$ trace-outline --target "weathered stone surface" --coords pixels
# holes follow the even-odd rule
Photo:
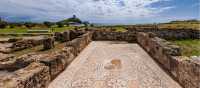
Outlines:
[[[30,54],[26,54],[19,57],[13,57],[2,59],[0,62],[0,69],[5,70],[9,70],[7,71],[12,70],[10,71],[17,70],[23,68],[27,66],[31,63],[35,62],[39,62],[39,60],[43,58],[48,56],[48,54],[43,54],[29,53]]]
[[[176,78],[179,82],[182,85],[186,88],[199,88],[200,86],[200,60],[196,59],[193,59],[183,60],[187,57],[173,57],[172,60],[173,58],[173,62],[171,64],[171,71],[174,77],[176,77]]]
[[[16,42],[22,40],[22,38],[11,38],[7,41],[11,43],[13,42]]]
[[[54,35],[55,40],[58,41],[63,41],[63,36],[61,32],[55,32]]]
[[[14,58],[14,55],[10,54],[6,54],[0,53],[0,63],[2,61],[6,61],[10,58]]]
[[[49,54],[49,56],[42,59],[40,59],[40,62],[45,64],[45,65],[49,67],[51,79],[53,80],[56,76],[64,70],[67,65],[66,61],[67,59],[67,57],[66,56],[59,53],[55,53],[55,54],[50,56]]]
[[[49,71],[48,67],[40,63],[33,63],[29,65],[29,66],[19,70],[15,71],[14,74],[3,78],[2,79],[0,83],[0,88],[46,88],[47,86],[50,82],[50,78]]]
[[[102,40],[117,41],[125,41],[132,42],[136,42],[136,33],[134,32],[117,32],[113,31],[101,30],[96,30],[93,35],[93,40]]]
[[[70,31],[66,31],[64,32],[63,33],[64,41],[66,42],[71,40],[70,37]]]
[[[154,58],[159,62],[162,64],[163,64],[166,69],[170,69],[170,61],[169,57],[172,56],[179,56],[181,55],[181,51],[180,47],[177,46],[172,44],[169,42],[165,40],[154,36],[153,38],[151,35],[152,34],[144,33],[138,33],[137,36],[138,43]]]
[[[138,43],[155,59],[165,68],[174,76],[176,80],[178,80],[181,85],[185,88],[199,88],[200,86],[200,60],[197,56],[197,58],[190,59],[189,57],[185,57],[181,56],[181,51],[179,47],[170,43],[163,39],[161,39],[157,37],[149,37],[149,34],[147,33],[138,33],[137,36]]]
[[[10,69],[11,71],[22,70],[23,68],[27,68],[27,66],[29,66],[33,63],[43,63],[47,68],[48,66],[48,75],[50,80],[52,80],[66,68],[74,59],[91,41],[92,37],[92,33],[90,32],[89,32],[85,34],[78,37],[78,38],[71,41],[73,43],[70,43],[71,45],[64,47],[61,51],[50,53],[52,54],[40,54],[32,53],[23,55],[17,58],[15,58],[7,60],[2,60],[2,62],[0,62],[0,67],[5,70],[6,70]],[[31,83],[37,79],[33,78],[29,78],[31,79],[26,78],[22,78],[25,80],[16,81],[14,81],[19,79],[14,75],[14,76],[9,77],[9,79],[8,78],[5,80],[9,80],[7,84],[4,80],[3,82],[1,81],[0,83],[6,84],[4,85],[1,86],[8,86],[8,84],[10,84],[12,86],[10,88],[14,87],[14,86],[19,85],[19,88],[33,88],[31,87],[38,88],[45,88],[40,86],[41,87],[35,86],[38,85],[46,85],[46,84],[41,82],[41,84],[37,83]],[[29,74],[34,74],[34,72],[30,72]],[[41,78],[42,81],[45,78]],[[24,76],[26,76],[25,74]],[[18,88],[18,86],[16,87]],[[31,84],[28,84],[29,83]]]
[[[17,51],[22,50],[27,48],[31,48],[31,47],[39,45],[43,43],[43,39],[36,39],[38,40],[32,39],[24,39],[19,41],[18,41],[14,43],[13,44],[11,47],[12,51]]]
[[[154,33],[159,37],[166,39],[189,39],[187,38],[192,39],[190,38],[195,39],[200,39],[200,30],[186,29],[177,29],[163,28],[160,29],[159,27],[158,29],[154,27],[131,27],[127,28],[128,30],[128,31],[143,32],[147,33],[148,32],[152,32]]]
[[[11,43],[0,43],[0,52],[2,53],[6,53],[7,54],[11,52],[11,48],[13,44]]]
[[[46,50],[54,48],[54,38],[47,38],[43,40],[43,49]]]
[[[74,48],[76,52],[75,55],[77,55],[79,53],[91,42],[92,38],[92,34],[93,33],[89,32],[85,34],[80,36],[77,38],[69,42],[67,42],[66,46],[69,47],[73,47]]]

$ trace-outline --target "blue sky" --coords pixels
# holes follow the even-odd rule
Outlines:
[[[49,21],[55,21],[62,20],[62,19],[70,17],[75,14],[76,15],[80,18],[85,21],[89,21],[95,23],[101,23],[122,24],[126,24],[145,23],[164,22],[172,20],[179,20],[196,19],[200,19],[200,0],[0,0],[0,17],[2,17],[7,20],[12,21],[32,21],[36,22]]]

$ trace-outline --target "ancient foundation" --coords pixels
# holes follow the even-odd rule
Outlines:
[[[66,46],[62,50],[55,52],[51,55],[45,54],[26,54],[17,58],[13,56],[6,56],[0,59],[0,88],[47,88],[52,81],[69,66],[70,66],[71,62],[75,63],[74,60],[85,48],[89,44],[93,41],[123,41],[131,43],[138,43],[153,59],[159,63],[162,68],[166,71],[184,88],[200,88],[200,58],[195,58],[189,59],[186,57],[181,56],[181,51],[178,46],[174,45],[164,39],[169,39],[173,38],[178,39],[190,38],[195,39],[199,39],[200,32],[195,30],[190,30],[192,31],[186,30],[174,30],[176,31],[168,30],[139,30],[133,29],[135,30],[129,30],[126,32],[120,32],[97,30],[82,30],[68,31],[61,33],[56,33],[54,36],[55,41],[66,42]],[[17,43],[13,47],[14,50],[18,50],[22,49],[43,43],[43,41],[34,42],[30,41],[32,43],[25,43],[21,40],[11,40]],[[113,61],[109,61],[115,66],[109,65],[104,68],[108,69],[117,69],[121,68],[121,60],[117,59]],[[167,87],[170,88],[176,88],[174,87]],[[49,46],[46,43],[45,46]],[[133,68],[134,66],[128,69]],[[129,49],[131,48],[126,48]]]

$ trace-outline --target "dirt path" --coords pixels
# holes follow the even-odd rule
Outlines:
[[[62,73],[50,84],[49,88],[181,88],[178,84],[159,67],[153,60],[139,45],[135,44],[130,44],[122,42],[97,41],[93,41],[95,42],[90,43],[88,47],[78,56],[66,70]]]

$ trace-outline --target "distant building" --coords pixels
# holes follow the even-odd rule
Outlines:
[[[76,26],[81,27],[79,26],[84,26],[84,24],[76,22],[69,22],[69,26]]]

